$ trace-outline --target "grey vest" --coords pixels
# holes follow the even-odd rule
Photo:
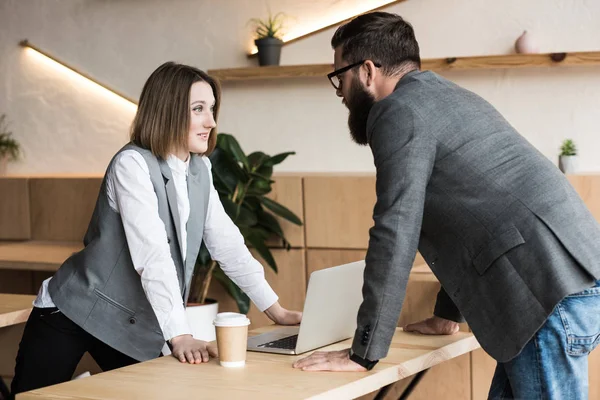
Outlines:
[[[113,167],[114,157],[108,167],[89,226],[84,238],[85,248],[65,261],[49,283],[49,291],[54,303],[65,315],[90,334],[119,351],[139,361],[144,361],[158,356],[164,344],[164,337],[154,312],[143,290],[140,277],[133,265],[120,215],[109,206],[106,189],[106,177]],[[190,214],[187,224],[187,252],[184,265],[180,247],[181,236],[175,188],[170,169],[165,161],[157,158],[149,151],[129,143],[116,154],[126,150],[137,150],[144,158],[149,168],[150,176],[158,201],[159,215],[165,226],[171,253],[177,271],[183,303],[187,298],[195,263],[201,243],[209,197],[209,171],[199,155],[192,155],[189,166],[188,187]]]

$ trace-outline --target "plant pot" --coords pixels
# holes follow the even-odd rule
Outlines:
[[[188,304],[185,310],[188,323],[192,331],[193,337],[196,339],[207,341],[212,341],[216,340],[216,331],[213,322],[218,312],[218,302],[207,298],[205,304],[189,303]],[[162,351],[164,355],[168,355],[172,353],[166,344],[163,347]]]
[[[213,322],[218,312],[218,302],[208,298],[204,304],[189,303],[186,308],[186,315],[193,334],[194,338],[206,341],[212,341],[216,340],[216,334]]]
[[[281,48],[284,42],[279,39],[272,37],[265,37],[254,41],[258,49],[258,53],[259,63],[260,66],[279,65],[280,62]]]
[[[565,174],[573,174],[576,172],[577,166],[577,156],[559,156],[559,169]]]

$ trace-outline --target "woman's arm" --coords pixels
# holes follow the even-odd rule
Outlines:
[[[203,239],[212,258],[217,261],[227,276],[248,295],[260,311],[265,311],[271,320],[280,324],[296,324],[300,322],[301,313],[289,311],[279,305],[277,296],[266,280],[263,267],[251,254],[245,244],[244,239],[237,227],[226,213],[212,182],[211,165],[208,157],[202,157],[209,169],[210,183],[210,194],[207,215],[203,235]]]

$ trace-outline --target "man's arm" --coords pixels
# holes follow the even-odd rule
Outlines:
[[[374,226],[371,230],[364,275],[363,300],[358,313],[357,328],[352,348],[353,355],[351,360],[349,349],[332,352],[317,352],[294,363],[293,367],[308,371],[366,371],[365,367],[352,360],[361,359],[369,367],[369,361],[375,361],[386,356],[396,328],[404,297],[409,274],[416,253],[423,214],[426,187],[434,165],[436,150],[436,140],[425,130],[422,119],[409,107],[398,103],[393,99],[387,99],[376,104],[369,115],[368,128],[370,143],[377,171],[377,200],[374,210]]]
[[[403,329],[408,332],[417,332],[422,334],[437,335],[451,335],[458,332],[460,328],[459,323],[465,322],[463,317],[454,303],[442,287],[439,292],[434,310],[434,316],[421,321],[406,325]]]
[[[442,287],[438,293],[436,302],[434,310],[434,316],[459,323],[465,322],[465,320],[453,301]]]
[[[421,118],[411,107],[391,99],[377,104],[372,110],[369,120],[370,143],[377,172],[377,201],[373,212],[374,225],[371,229],[364,276],[363,301],[358,313],[357,328],[352,347],[353,353],[367,360],[377,360],[386,356],[395,331],[402,306],[409,275],[416,252],[422,222],[426,188],[435,162],[436,148],[435,138],[427,131]]]

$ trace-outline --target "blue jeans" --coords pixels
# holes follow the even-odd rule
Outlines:
[[[557,306],[546,322],[526,345],[518,356],[506,363],[498,363],[492,382],[488,399],[518,399],[535,400],[539,399],[588,400],[588,354],[596,347],[600,340],[600,280],[593,287],[565,298]]]

